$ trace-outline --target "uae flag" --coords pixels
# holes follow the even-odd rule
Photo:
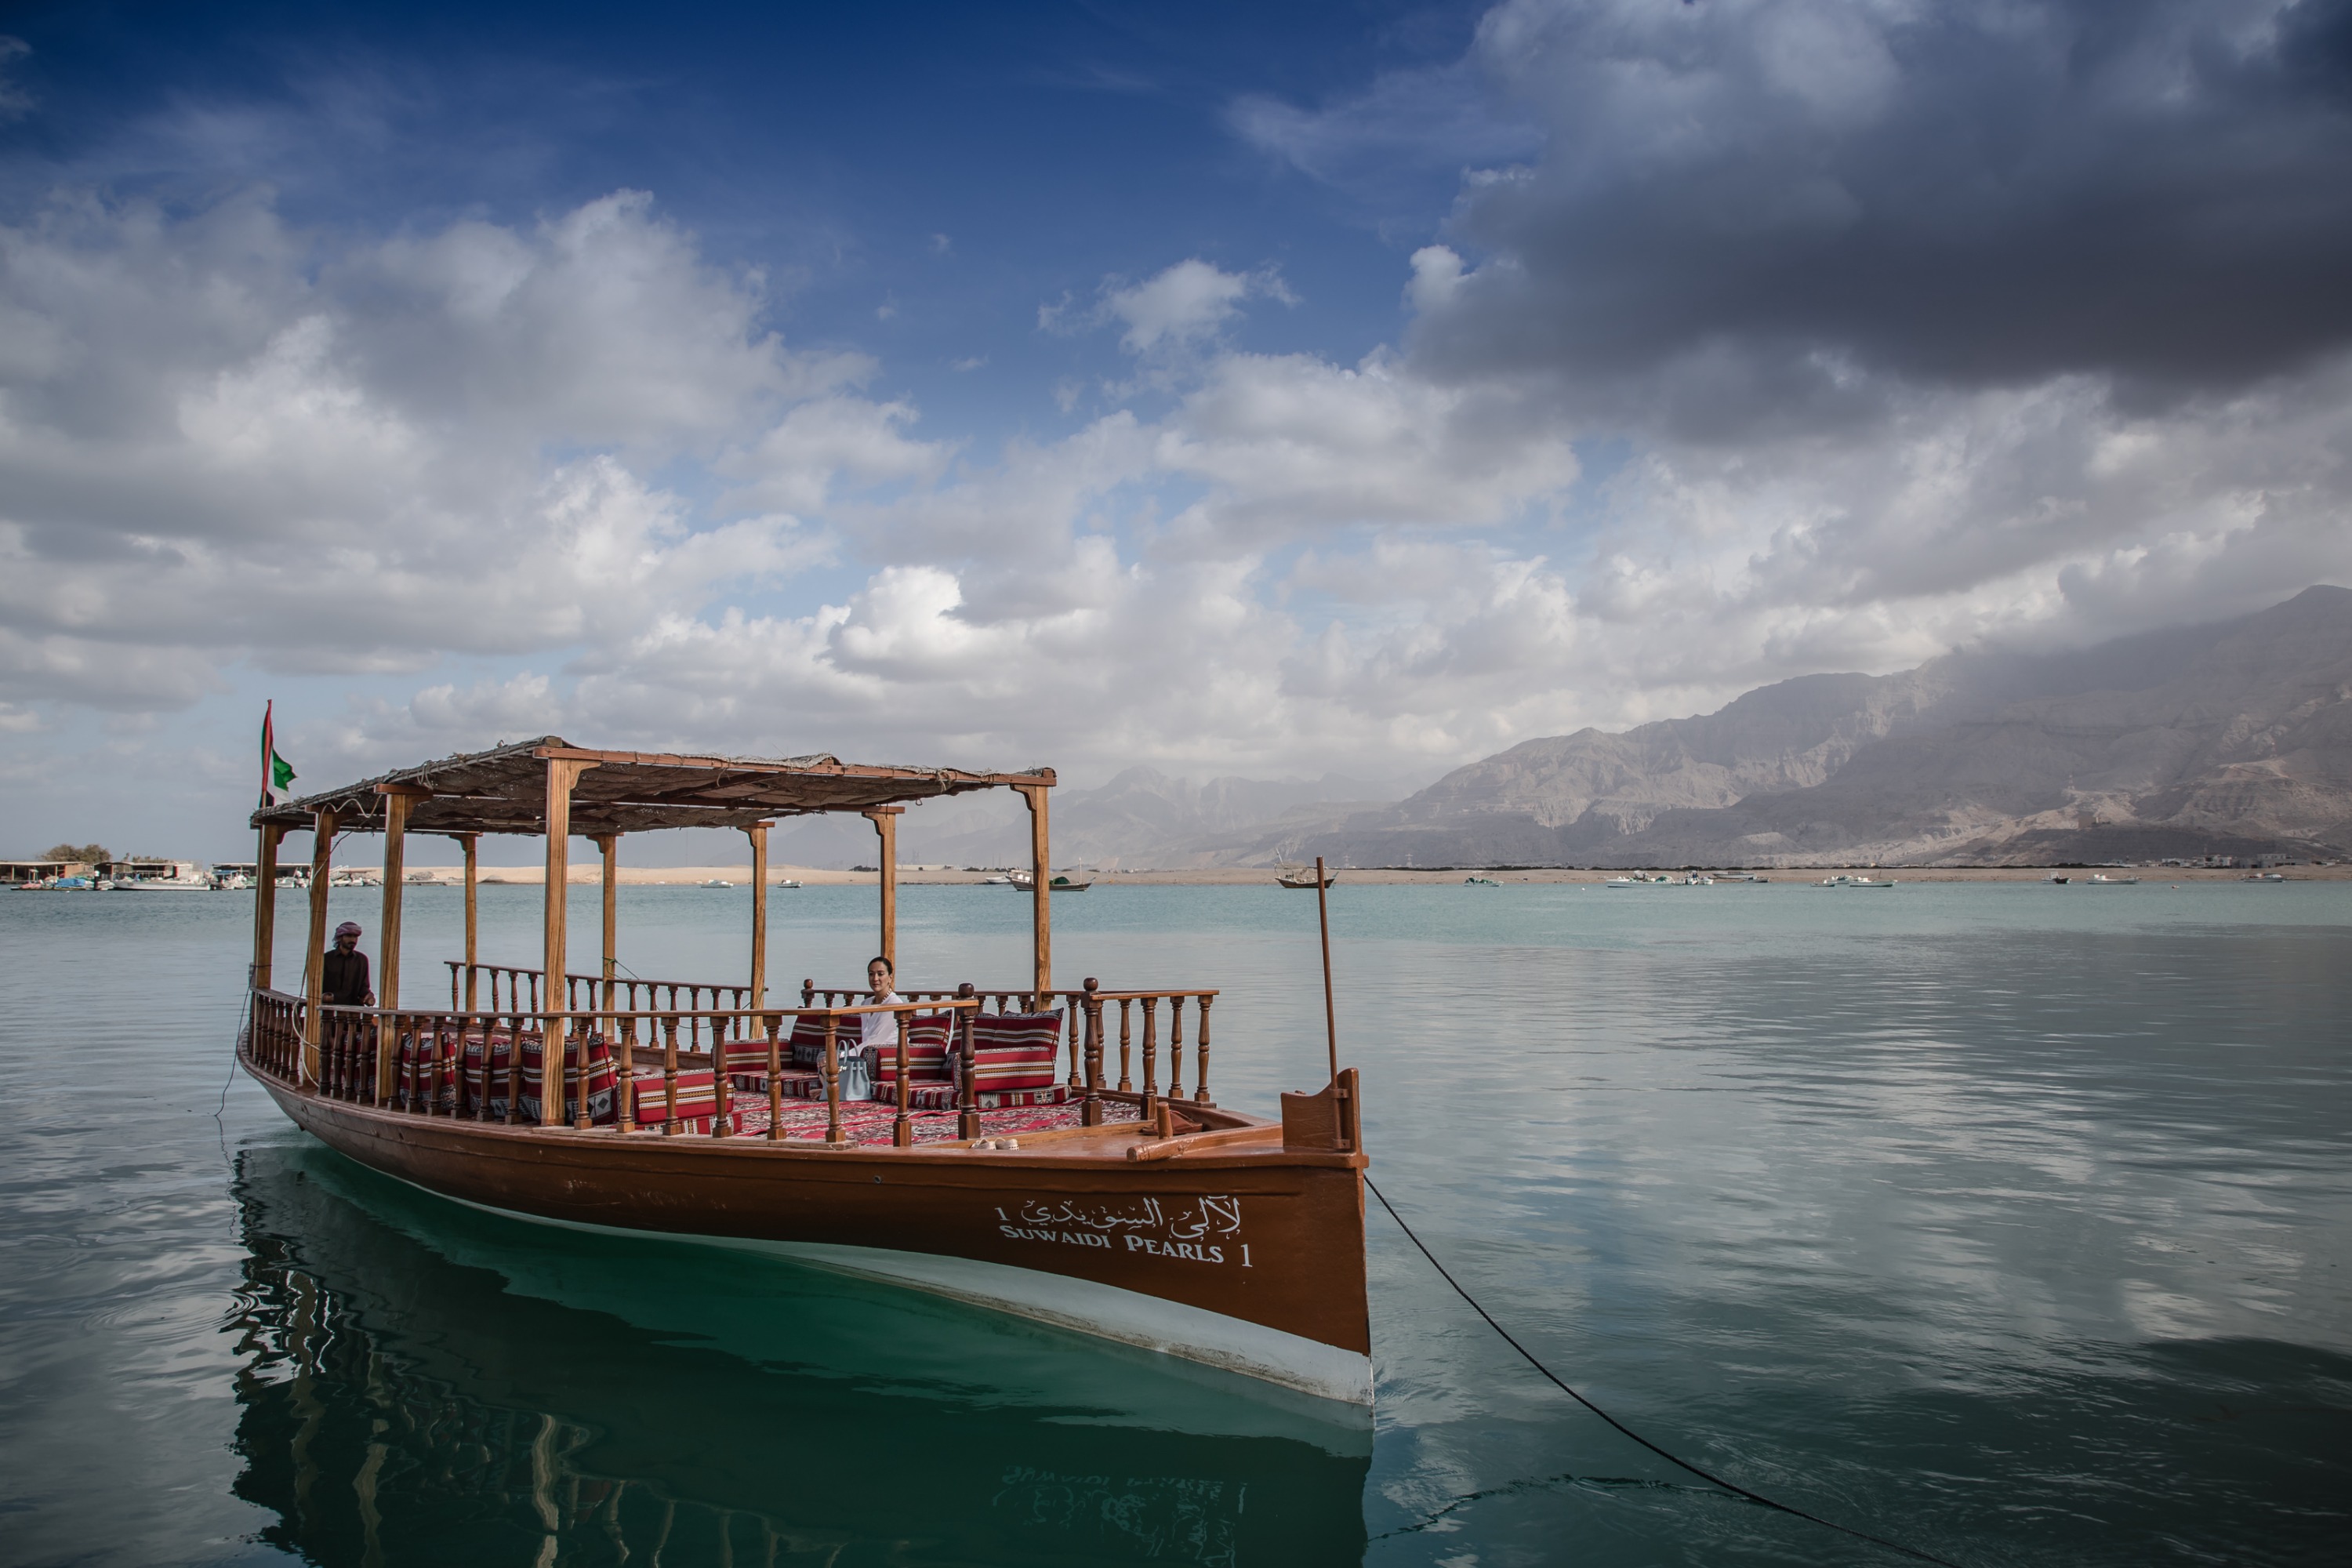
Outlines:
[[[266,705],[260,740],[261,787],[260,805],[264,809],[276,805],[297,776],[295,771],[277,752],[274,744],[273,701]]]

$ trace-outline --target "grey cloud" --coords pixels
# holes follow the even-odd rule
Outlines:
[[[1414,363],[1437,375],[1544,375],[1690,435],[1734,436],[1755,424],[1834,426],[1876,409],[1873,375],[1969,387],[2098,374],[2144,399],[2233,386],[2305,363],[2352,339],[2352,0],[2162,0],[2146,5],[1933,3],[1900,7],[1775,0],[1668,6],[1645,0],[1515,0],[1486,19],[1475,51],[1494,89],[1545,121],[1549,145],[1530,165],[1469,183],[1452,225],[1475,265],[1455,277],[1441,254],[1415,287]]]

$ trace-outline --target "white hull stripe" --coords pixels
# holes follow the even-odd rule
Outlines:
[[[562,1220],[474,1203],[409,1182],[419,1191],[509,1219],[587,1233],[638,1239],[690,1243],[775,1256],[923,1290],[1024,1318],[1179,1357],[1346,1404],[1370,1406],[1374,1399],[1370,1357],[1253,1322],[1124,1289],[997,1263],[872,1247],[684,1234]]]

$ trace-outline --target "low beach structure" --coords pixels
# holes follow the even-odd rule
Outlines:
[[[296,1123],[357,1162],[464,1205],[558,1226],[664,1237],[789,1256],[1152,1349],[1360,1407],[1370,1401],[1360,1098],[1333,1046],[1323,1089],[1283,1096],[1279,1121],[1217,1107],[1210,1091],[1212,988],[1053,982],[1047,808],[1055,773],[856,766],[824,755],[773,760],[588,750],[551,737],[425,763],[254,813],[258,837],[250,1015],[237,1059]],[[804,978],[793,1005],[770,1001],[766,955],[767,835],[776,818],[823,811],[863,814],[878,836],[878,949],[896,965],[896,822],[908,802],[996,787],[1017,791],[1030,810],[1034,889],[1031,973],[995,984],[899,984],[893,1002]],[[617,960],[617,842],[625,834],[688,826],[740,829],[751,848],[751,972],[735,980],[622,978]],[[464,852],[464,952],[448,963],[447,1001],[407,995],[399,943],[409,835],[450,836]],[[353,831],[384,834],[375,1006],[330,1005],[323,994],[331,846]],[[483,833],[536,835],[546,846],[540,966],[486,965],[478,952],[478,842]],[[278,853],[287,834],[311,832],[307,965],[297,988],[279,989],[272,965]],[[600,960],[593,971],[572,968],[566,844],[575,835],[597,844],[604,870]],[[861,1043],[876,1014],[896,1017],[887,1047]]]

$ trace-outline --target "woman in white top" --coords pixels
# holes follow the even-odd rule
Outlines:
[[[854,1057],[867,1083],[853,1095],[852,1085],[845,1081],[842,1090],[844,1100],[868,1098],[879,1076],[878,1069],[883,1053],[895,1053],[898,1039],[898,1015],[886,1012],[861,1015],[861,1048]],[[871,1003],[879,1006],[903,1002],[895,992],[893,968],[887,957],[876,956],[867,967]]]

